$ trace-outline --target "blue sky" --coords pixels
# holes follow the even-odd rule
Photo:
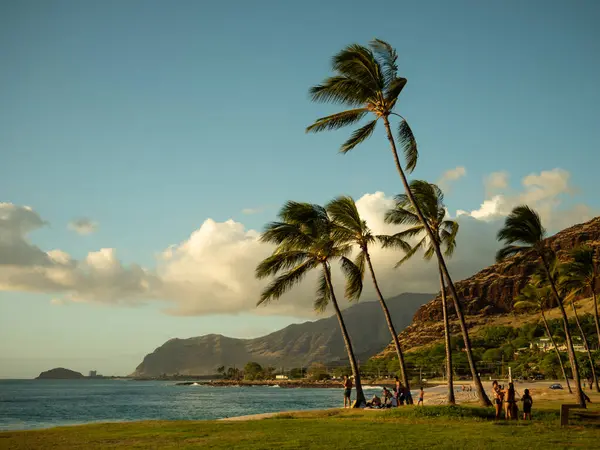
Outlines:
[[[447,196],[448,209],[477,209],[485,197],[482,181],[489,172],[509,171],[514,189],[526,174],[559,167],[569,172],[579,192],[575,201],[600,208],[597,192],[600,92],[596,83],[600,76],[600,3],[592,1],[454,1],[381,1],[376,7],[365,2],[293,2],[105,1],[1,2],[0,7],[0,152],[0,201],[31,206],[49,225],[29,235],[31,242],[45,250],[60,249],[79,259],[103,247],[116,248],[121,261],[153,267],[156,253],[185,240],[209,217],[220,223],[231,218],[257,231],[275,215],[278,206],[289,199],[323,202],[343,192],[358,197],[378,190],[393,195],[401,189],[381,127],[369,141],[345,157],[336,152],[350,130],[320,135],[306,135],[303,128],[335,107],[309,103],[306,90],[330,74],[329,61],[334,53],[351,42],[365,43],[378,36],[398,48],[400,73],[409,79],[398,107],[411,123],[422,153],[415,176],[435,181],[448,169],[464,165],[468,175],[456,182]],[[142,356],[172,336],[186,337],[212,332],[242,337],[260,335],[298,319],[288,316],[221,315],[180,317],[163,314],[156,303],[135,307],[76,304],[57,308],[48,302],[55,294],[0,292],[0,376],[31,376],[57,361],[81,371],[93,367],[106,374],[131,372]],[[98,232],[81,237],[66,228],[69,221],[82,215],[98,222]],[[259,214],[243,215],[243,208],[263,208]],[[92,354],[96,362],[82,360]]]

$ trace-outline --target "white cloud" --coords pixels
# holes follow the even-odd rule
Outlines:
[[[72,221],[68,224],[68,228],[72,230],[81,235],[86,235],[91,234],[97,231],[98,224],[90,219],[85,217],[83,218],[79,218]]]
[[[272,246],[259,242],[259,232],[232,220],[217,222],[209,218],[184,241],[172,245],[158,253],[156,267],[148,269],[135,264],[125,265],[120,262],[115,249],[106,248],[90,253],[81,260],[75,260],[66,252],[56,249],[45,252],[28,241],[28,234],[45,225],[42,219],[30,208],[3,203],[0,209],[0,290],[18,290],[53,294],[52,304],[58,305],[73,302],[93,302],[134,305],[148,301],[161,301],[167,314],[182,315],[204,315],[218,313],[253,312],[257,314],[282,314],[311,317],[316,275],[310,276],[279,301],[261,308],[254,307],[267,281],[254,279],[254,270],[258,262],[272,252]],[[460,226],[457,249],[450,263],[450,270],[457,280],[467,277],[493,262],[498,244],[495,237],[505,215],[517,204],[528,203],[539,211],[549,231],[556,231],[570,225],[590,219],[596,212],[587,206],[579,204],[565,210],[562,206],[562,198],[575,192],[567,171],[556,169],[523,177],[521,192],[508,192],[507,176],[488,177],[484,187],[494,187],[496,193],[484,200],[479,208],[471,211],[458,210],[456,216]],[[373,247],[370,252],[384,296],[391,296],[403,292],[437,292],[438,276],[433,263],[416,258],[397,270],[392,267],[403,256],[397,252]],[[384,212],[395,203],[381,191],[357,198],[357,207],[375,234],[389,234],[398,230],[395,226],[383,223]],[[340,302],[344,307],[342,274],[336,269],[333,274]],[[367,277],[363,299],[375,298],[371,282]]]
[[[494,172],[486,176],[484,180],[485,191],[486,193],[486,198],[494,195],[498,192],[504,190],[508,187],[509,176],[508,172],[504,171],[497,171],[499,172]]]
[[[445,191],[450,191],[451,183],[465,176],[467,172],[465,166],[458,166],[448,170],[443,173],[441,177],[437,182],[440,188]]]

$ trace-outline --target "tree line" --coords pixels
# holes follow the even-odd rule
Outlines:
[[[472,380],[482,406],[491,405],[480,379],[458,293],[446,263],[455,248],[459,227],[457,222],[447,219],[441,188],[424,180],[409,181],[407,177],[416,167],[419,156],[415,137],[405,117],[397,112],[398,98],[408,80],[398,75],[397,52],[390,44],[376,38],[366,46],[354,44],[348,46],[333,56],[331,63],[333,75],[308,90],[314,102],[341,104],[349,109],[317,119],[306,131],[312,133],[334,130],[357,124],[368,116],[369,122],[352,132],[340,148],[341,153],[346,154],[371,137],[378,123],[383,123],[392,158],[404,191],[395,198],[395,206],[384,215],[386,222],[405,226],[405,230],[390,236],[375,236],[360,215],[353,199],[348,196],[339,196],[324,206],[304,202],[288,201],[280,209],[277,220],[266,225],[260,240],[275,245],[274,253],[258,264],[255,272],[258,279],[271,278],[270,282],[261,293],[258,305],[277,300],[314,270],[319,273],[314,304],[315,311],[322,311],[332,304],[342,334],[356,388],[357,406],[365,402],[360,373],[349,333],[346,328],[333,285],[331,263],[339,263],[346,282],[344,296],[349,300],[358,300],[362,292],[365,271],[370,278],[382,308],[395,349],[402,383],[410,390],[405,358],[369,253],[374,244],[404,252],[398,266],[423,250],[425,259],[435,259],[442,297],[446,369],[448,376],[448,403],[454,404],[451,339],[448,321],[449,297],[459,322],[464,349]],[[585,405],[576,358],[564,303],[565,296],[552,272],[552,251],[545,240],[545,232],[538,214],[525,204],[512,210],[498,236],[505,246],[497,253],[497,261],[507,260],[513,265],[524,256],[535,255],[553,300],[561,311],[570,364],[579,404]],[[583,281],[576,274],[581,269],[573,258],[572,273],[565,269],[561,273],[571,282],[559,284],[572,292],[578,292]]]

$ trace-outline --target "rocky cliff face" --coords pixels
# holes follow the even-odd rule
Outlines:
[[[537,261],[533,254],[528,254],[521,264],[508,268],[510,260],[487,267],[471,277],[454,284],[461,298],[461,302],[465,315],[489,315],[506,313],[512,310],[513,299],[528,282],[529,277],[535,269]],[[600,246],[600,217],[597,217],[588,222],[568,228],[547,239],[552,249],[556,251],[559,259],[565,259],[567,252],[574,247],[586,243],[593,246]],[[419,308],[414,317],[414,324],[442,320],[441,298],[439,294],[434,300]],[[455,317],[454,308],[450,308],[450,317]]]

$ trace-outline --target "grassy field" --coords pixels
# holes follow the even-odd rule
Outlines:
[[[600,437],[600,425],[577,423],[565,429],[560,429],[557,409],[537,411],[532,422],[494,422],[491,418],[491,410],[473,407],[408,407],[389,410],[332,410],[316,412],[284,413],[273,418],[255,421],[235,422],[216,421],[176,422],[159,421],[99,424],[56,428],[32,431],[0,433],[0,449],[111,449],[115,448],[166,449],[208,448],[213,449],[299,449],[364,448],[377,449],[396,448],[407,446],[412,449],[442,448],[479,449],[500,449],[526,447],[530,449],[581,448],[597,448]]]

